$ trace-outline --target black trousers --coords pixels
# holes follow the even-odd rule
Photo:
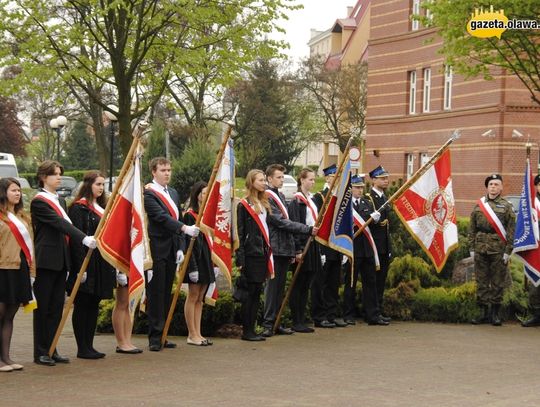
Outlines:
[[[263,282],[248,282],[248,291],[249,295],[246,301],[242,303],[241,310],[243,330],[243,335],[248,337],[251,336],[255,336],[255,329],[257,317],[258,309],[260,301],[260,296],[262,292]]]
[[[376,320],[380,314],[380,310],[378,305],[376,281],[376,275],[374,257],[357,257],[354,259],[353,284],[351,288],[351,268],[349,262],[344,284],[344,317],[347,319],[354,319],[356,316],[356,287],[359,274],[362,282],[362,301],[365,318],[367,322]]]
[[[272,328],[283,300],[288,268],[290,264],[290,257],[278,256],[274,256],[274,278],[267,280],[264,292],[264,320],[262,325],[266,328]]]
[[[301,327],[305,325],[306,321],[306,311],[310,287],[313,279],[314,273],[312,269],[301,267],[299,274],[291,292],[289,303],[293,327]]]
[[[67,270],[58,271],[38,268],[36,274],[36,278],[33,286],[38,308],[33,311],[34,351],[34,359],[47,355],[62,317],[63,306],[65,300],[66,280]]]
[[[315,322],[320,322],[324,320],[334,321],[337,316],[339,297],[339,287],[341,279],[341,260],[326,260],[322,269],[315,273],[311,289],[311,311],[312,317]]]
[[[377,295],[378,305],[382,314],[383,311],[383,304],[385,285],[388,272],[389,263],[390,259],[387,253],[379,253],[380,270],[376,272],[376,281]]]
[[[147,300],[146,311],[148,319],[148,329],[149,345],[157,345],[161,344],[161,339],[166,319],[170,308],[172,287],[176,270],[176,266],[175,259],[171,251],[171,255],[166,259],[160,259],[153,262],[153,272],[151,281],[146,284],[146,290]],[[148,281],[148,275],[146,280]]]
[[[78,353],[82,353],[82,354],[94,352],[93,344],[99,310],[100,297],[94,295],[89,293],[79,291],[74,301],[74,307],[72,315],[72,323],[75,337],[78,349]]]

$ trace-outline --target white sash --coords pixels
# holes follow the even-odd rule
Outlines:
[[[156,195],[167,207],[171,216],[178,220],[180,215],[179,210],[176,204],[172,199],[169,194],[160,189],[156,184],[152,182],[146,186],[154,191]]]
[[[103,208],[96,202],[92,204],[88,203],[87,199],[84,197],[74,203],[80,203],[88,207],[91,211],[95,212],[98,216],[103,217],[104,212],[104,208]]]
[[[19,234],[19,236],[15,235],[16,239],[20,246],[27,259],[28,264],[31,265],[33,262],[33,258],[34,248],[32,239],[28,229],[26,225],[14,214],[8,211],[6,216],[16,229],[17,230],[12,232]]]
[[[380,269],[380,262],[378,252],[373,237],[368,225],[363,229],[363,233],[367,239],[369,244],[372,249],[374,253],[374,259],[377,271]],[[359,228],[366,224],[364,220],[355,209],[353,209],[353,216],[354,224]]]
[[[487,202],[485,197],[481,197],[477,202],[484,215],[485,215],[488,221],[495,230],[497,234],[501,237],[502,240],[506,242],[507,238],[506,237],[506,231],[502,223],[493,210]]]
[[[58,215],[63,217],[66,221],[72,224],[71,220],[63,208],[60,204],[56,196],[46,191],[41,191],[35,195],[34,199],[41,199],[48,203]]]
[[[289,217],[287,209],[284,205],[278,194],[277,194],[273,191],[267,188],[266,192],[268,197],[274,201],[275,201],[282,214],[284,218],[289,219]]]
[[[297,192],[296,191],[295,196],[296,197],[306,204],[309,210],[307,211],[306,212],[306,225],[309,226],[314,226],[317,219],[318,214],[318,210],[315,204],[311,198],[311,194],[307,199],[302,192]]]

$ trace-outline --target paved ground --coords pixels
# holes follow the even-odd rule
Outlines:
[[[203,348],[186,345],[184,337],[174,338],[179,348],[156,353],[147,351],[139,355],[123,355],[114,353],[114,337],[102,334],[96,338],[96,348],[109,354],[104,360],[92,361],[76,359],[74,339],[69,325],[59,343],[61,354],[72,357],[72,364],[53,367],[38,366],[32,363],[31,316],[18,312],[12,354],[15,360],[26,365],[23,372],[0,373],[0,406],[210,406],[496,406],[540,406],[540,328],[525,329],[511,323],[502,327],[413,323],[394,323],[387,327],[373,327],[362,324],[342,329],[319,330],[314,334],[296,334],[291,337],[278,336],[258,345],[234,339],[215,339],[215,346]],[[145,338],[140,336],[134,339],[138,346],[145,347]]]

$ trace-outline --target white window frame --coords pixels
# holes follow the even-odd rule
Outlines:
[[[430,159],[431,158],[428,153],[420,153],[420,167],[424,166]]]
[[[409,71],[409,114],[416,114],[416,89],[417,75],[415,70],[411,70],[413,71]]]
[[[449,65],[445,65],[444,80],[444,85],[443,106],[443,110],[451,110],[452,106],[451,100],[452,98],[452,92],[453,72],[453,68]]]
[[[419,29],[419,20],[418,20],[412,17],[415,15],[419,15],[420,13],[420,0],[413,0],[411,17],[412,23],[411,27],[413,31],[415,31]]]
[[[408,153],[406,155],[406,176],[408,181],[411,178],[415,171],[414,170],[414,154]]]
[[[430,103],[431,81],[431,68],[424,68],[423,71],[423,112],[430,112]]]

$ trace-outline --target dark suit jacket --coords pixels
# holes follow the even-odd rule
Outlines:
[[[326,256],[327,261],[333,260],[334,261],[341,261],[341,253],[327,246],[321,245],[321,253]],[[328,187],[323,190],[319,192],[314,195],[313,200],[317,206],[319,213],[321,210],[326,196],[328,193],[329,189]]]
[[[373,257],[374,253],[364,233],[363,233],[354,239],[354,257]],[[354,199],[353,202],[353,209],[366,221],[370,218],[370,214],[374,211],[371,202],[364,196],[360,198],[358,206],[354,205]],[[373,223],[370,223],[369,227],[371,231]],[[355,232],[359,229],[355,227]]]
[[[390,205],[384,207],[382,211],[380,211],[381,216],[378,223],[371,222],[369,226],[371,231],[379,254],[386,254],[391,253],[391,244],[389,232],[389,225],[388,221],[390,210]],[[365,196],[370,200],[373,205],[375,210],[378,210],[386,202],[387,198],[385,195],[379,197],[375,191],[372,190]]]
[[[34,240],[36,263],[36,268],[42,268],[56,271],[71,270],[70,252],[68,244],[66,240],[66,234],[72,240],[74,244],[82,245],[82,241],[86,235],[62,217],[56,213],[54,209],[46,202],[38,198],[34,198],[31,203],[31,211],[32,223],[34,231]],[[66,204],[63,198],[59,197],[59,201],[62,207],[66,210]]]
[[[150,246],[153,260],[163,260],[168,258],[171,254],[175,255],[177,250],[185,250],[184,238],[181,229],[184,223],[177,219],[174,219],[170,214],[166,206],[156,194],[150,189],[144,190],[144,205],[148,220],[148,232],[150,240]],[[179,199],[177,192],[172,187],[167,187],[170,196],[180,210]]]

